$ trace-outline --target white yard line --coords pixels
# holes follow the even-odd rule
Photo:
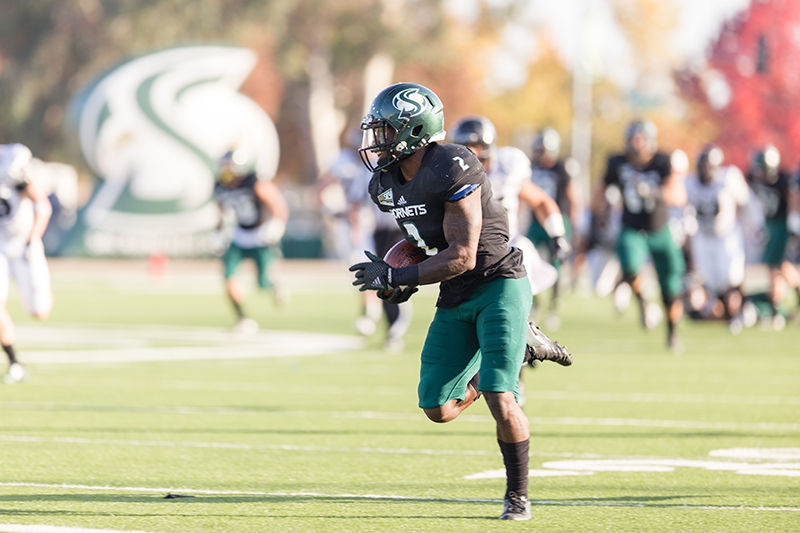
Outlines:
[[[0,523],[0,532],[7,533],[148,533],[140,530],[122,530],[102,529],[75,527],[54,526],[39,524],[4,524]]]
[[[245,491],[200,489],[118,486],[98,486],[78,484],[60,484],[13,482],[0,482],[0,487],[16,487],[43,488],[61,490],[88,490],[110,492],[135,492],[219,496],[303,497],[308,498],[331,498],[371,500],[460,503],[502,503],[502,500],[494,499],[464,498],[444,498],[416,496],[338,493]],[[531,500],[532,505],[567,506],[594,507],[677,508],[691,510],[720,510],[747,511],[800,512],[800,507],[781,507],[744,505],[740,506],[730,505],[700,505],[676,503],[672,504],[655,504],[622,501],[616,502],[537,500]]]
[[[721,404],[750,405],[800,405],[800,396],[755,396],[744,393],[737,395],[703,394],[637,393],[590,392],[544,391],[532,391],[528,393],[528,397],[555,401],[581,401],[623,403],[654,403],[658,404],[671,403],[686,403],[702,405],[710,403]]]
[[[24,325],[18,328],[19,343],[27,342],[36,346],[57,346],[59,349],[30,349],[25,351],[25,362],[35,364],[85,364],[193,360],[286,357],[325,354],[358,350],[365,346],[364,339],[353,335],[327,334],[278,330],[263,330],[253,334],[239,334],[223,328],[154,326],[113,326],[62,325],[56,326]]]
[[[319,416],[333,418],[390,420],[425,421],[423,414],[415,413],[362,411],[286,410],[266,412],[260,409],[213,406],[192,406],[100,405],[45,402],[0,402],[0,407],[7,409],[27,410],[70,411],[74,410],[107,411],[153,412],[183,414],[216,414],[274,416],[285,417],[308,417]],[[528,417],[533,425],[570,426],[631,427],[710,430],[749,431],[782,431],[787,432],[800,431],[800,423],[707,421],[642,419],[637,418],[567,417]],[[490,415],[460,415],[459,420],[463,422],[485,423],[494,421]]]

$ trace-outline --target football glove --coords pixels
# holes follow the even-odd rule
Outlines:
[[[412,295],[418,291],[418,287],[399,287],[391,290],[381,290],[377,291],[378,297],[387,302],[393,304],[399,304],[408,301]]]
[[[565,237],[561,236],[550,239],[550,249],[552,260],[565,261],[571,251],[571,245]]]
[[[371,261],[354,264],[348,270],[355,273],[355,280],[352,284],[355,286],[360,286],[359,291],[371,290],[384,291],[390,288],[389,281],[389,265],[381,259],[368,251],[364,251],[366,255]]]

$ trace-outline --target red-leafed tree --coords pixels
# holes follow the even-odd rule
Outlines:
[[[715,140],[725,151],[730,162],[746,167],[752,152],[768,143],[774,144],[781,152],[783,166],[794,167],[800,160],[800,2],[793,0],[753,0],[749,7],[724,25],[717,39],[710,47],[706,71],[691,73],[684,72],[678,75],[678,82],[685,96],[696,103],[693,119],[696,125],[710,118],[716,123],[718,133]]]

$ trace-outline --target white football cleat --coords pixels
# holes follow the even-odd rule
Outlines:
[[[563,366],[570,366],[573,361],[572,356],[565,347],[547,337],[538,326],[531,322],[528,322],[528,331],[524,362],[532,366],[538,361],[553,361]]]
[[[366,337],[370,336],[376,332],[377,326],[376,322],[371,318],[365,315],[357,318],[354,324],[356,331],[361,335]]]
[[[663,319],[663,312],[660,306],[652,301],[646,304],[644,312],[643,323],[646,330],[651,330],[657,327]]]
[[[629,307],[632,294],[632,289],[628,283],[623,282],[618,285],[614,291],[614,305],[615,309],[618,314],[623,314]]]
[[[4,382],[9,384],[16,383],[20,382],[27,379],[27,372],[21,364],[17,363],[12,363],[9,367],[8,371],[3,377]]]
[[[256,334],[259,328],[258,324],[253,318],[244,317],[239,319],[233,327],[234,332],[242,334]]]

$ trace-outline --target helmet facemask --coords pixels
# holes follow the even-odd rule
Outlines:
[[[362,133],[362,142],[359,154],[363,163],[372,172],[384,169],[400,159],[399,154],[394,152],[397,131],[388,121],[368,114],[362,121],[361,127]]]

